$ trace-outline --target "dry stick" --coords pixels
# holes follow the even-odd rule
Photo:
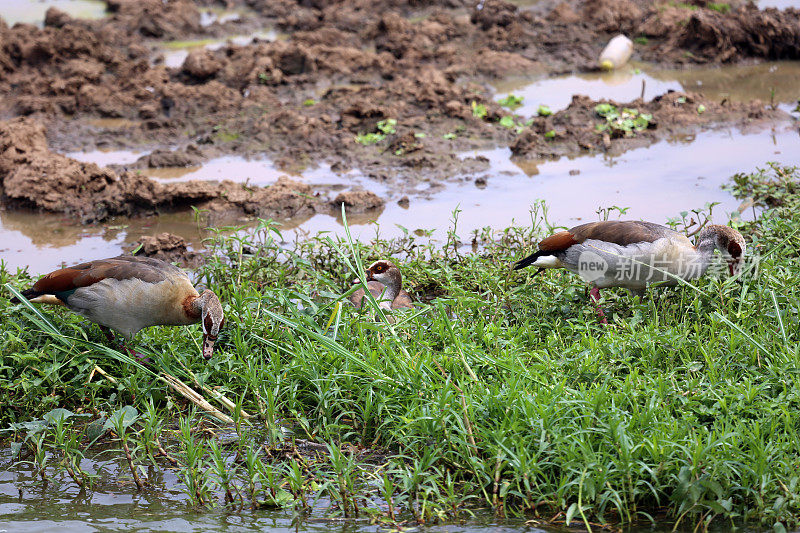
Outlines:
[[[236,404],[219,392],[209,388],[206,386],[201,384],[194,373],[180,361],[179,361],[181,365],[187,372],[196,386],[202,389],[206,392],[212,395],[212,397],[218,401],[232,412],[234,412],[236,408]],[[240,413],[245,419],[253,417],[242,409]]]
[[[163,373],[157,377],[166,383],[177,392],[215,418],[227,424],[233,424],[234,421],[229,417],[214,407],[199,394],[195,391],[173,376]]]
[[[236,408],[236,404],[219,392],[209,388],[207,386],[199,384],[195,378],[194,380],[195,384],[200,387],[206,392],[212,395],[212,397],[218,401],[232,412],[235,412]],[[248,413],[242,409],[240,409],[241,416],[247,419],[252,418],[253,415]]]
[[[96,373],[102,376],[109,381],[114,384],[118,383],[116,379],[110,375],[100,367],[97,365],[95,365],[90,374],[86,383],[90,382],[95,374]]]

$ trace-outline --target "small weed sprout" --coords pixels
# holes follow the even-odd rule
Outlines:
[[[397,119],[389,118],[377,122],[376,126],[377,132],[361,133],[355,137],[356,142],[363,145],[369,145],[376,144],[384,140],[389,135],[396,133]]]
[[[476,118],[482,119],[486,117],[488,113],[488,111],[485,105],[477,102],[473,100],[471,103],[472,115]]]
[[[512,110],[516,109],[522,106],[523,101],[523,97],[512,95],[514,94],[510,94],[505,97],[497,101],[500,106],[508,108]]]

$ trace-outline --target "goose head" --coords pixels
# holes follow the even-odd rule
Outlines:
[[[214,345],[225,320],[222,304],[217,296],[213,291],[206,289],[200,295],[194,302],[194,307],[200,314],[203,333],[202,350],[203,357],[207,360],[212,357]]]
[[[697,241],[697,247],[701,252],[712,253],[714,249],[718,249],[727,262],[730,275],[738,274],[741,270],[742,262],[746,249],[746,243],[742,235],[734,229],[727,226],[717,225],[709,225],[699,233]]]
[[[402,285],[402,276],[398,267],[388,260],[380,260],[375,262],[367,269],[365,273],[368,281],[378,281],[388,288],[393,289],[395,296]]]

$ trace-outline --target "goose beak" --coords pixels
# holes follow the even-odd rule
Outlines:
[[[205,334],[203,335],[202,350],[202,354],[205,360],[210,360],[213,354],[213,350],[215,341],[215,339],[212,339],[209,335]]]

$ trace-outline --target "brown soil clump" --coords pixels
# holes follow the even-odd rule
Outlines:
[[[188,249],[188,245],[185,239],[177,235],[164,232],[154,236],[142,236],[138,242],[134,243],[132,250],[135,251],[135,255],[140,255],[148,257],[152,257],[173,263],[177,263],[185,268],[197,268],[203,262],[204,256],[197,252]]]
[[[373,192],[361,190],[356,190],[339,193],[332,202],[332,206],[337,209],[344,205],[348,212],[360,213],[377,208],[383,207],[385,203],[382,199]]]
[[[205,159],[203,152],[196,145],[189,145],[187,148],[174,150],[157,149],[150,153],[141,157],[132,165],[127,165],[126,168],[154,168],[177,167],[187,167],[200,165]]]
[[[771,121],[782,121],[791,118],[782,110],[769,110],[760,102],[742,103],[716,102],[694,93],[669,92],[648,102],[640,100],[624,103],[606,100],[594,101],[584,96],[575,96],[568,108],[548,117],[537,117],[531,126],[522,132],[510,147],[514,156],[525,159],[556,158],[583,152],[600,151],[618,154],[630,149],[651,144],[655,141],[702,128],[710,128],[720,125],[736,125],[743,128],[765,124]],[[630,108],[652,116],[647,129],[626,134],[621,128],[612,128],[599,133],[596,126],[605,124],[606,120],[597,113],[596,106],[602,103],[612,104],[619,110]]]
[[[115,215],[130,215],[152,214],[158,209],[195,206],[202,208],[242,212],[261,217],[286,218],[314,211],[319,202],[312,198],[310,186],[282,178],[274,185],[266,188],[248,187],[228,181],[220,182],[191,181],[166,185],[129,172],[116,173],[91,163],[83,163],[50,151],[46,141],[44,127],[32,119],[19,118],[6,122],[0,122],[0,196],[5,204],[73,215],[85,222],[96,222]]]

